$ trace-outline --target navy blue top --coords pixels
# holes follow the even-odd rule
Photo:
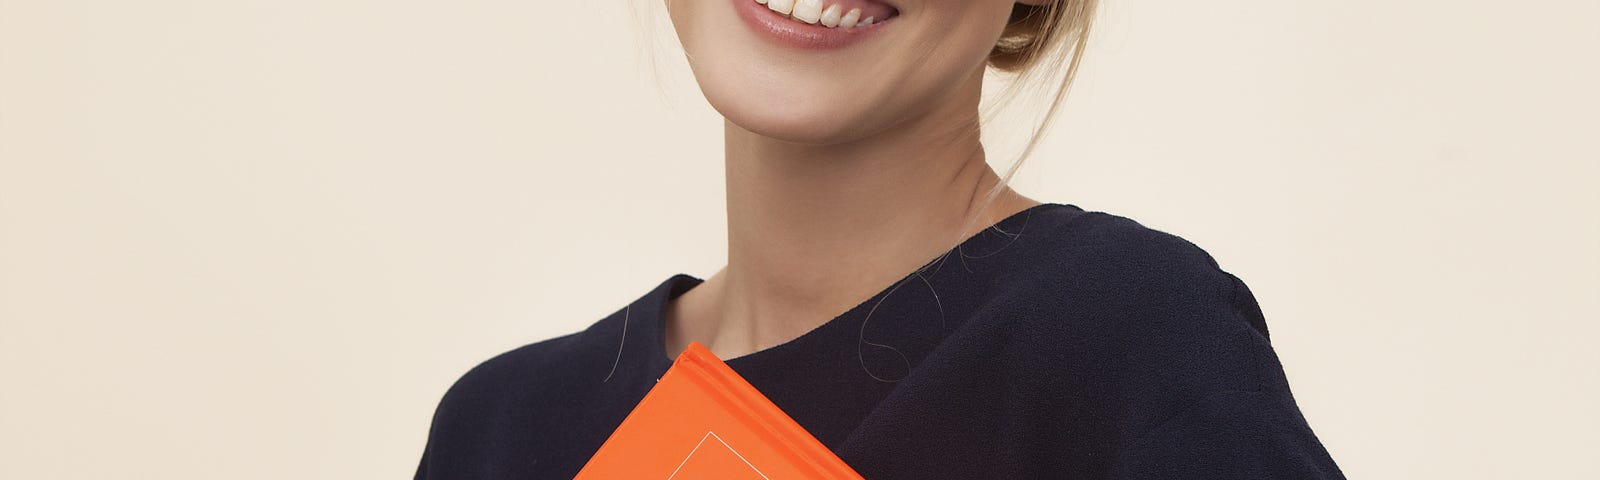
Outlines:
[[[1047,202],[1009,216],[826,323],[786,343],[724,361],[867,479],[996,478],[1326,479],[1345,478],[1300,413],[1269,338],[1264,317],[1248,287],[1193,243],[1120,216]],[[444,395],[435,413],[415,479],[571,479],[672,363],[665,350],[662,323],[667,302],[704,281],[680,272],[582,331],[526,345],[494,357],[467,371]]]

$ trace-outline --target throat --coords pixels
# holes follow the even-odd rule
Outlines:
[[[752,308],[727,295],[729,283],[724,269],[666,303],[662,327],[664,350],[670,358],[675,358],[693,342],[701,343],[719,358],[725,360],[753,354],[794,340],[824,324],[833,317],[812,308],[776,308],[764,310]],[[828,302],[803,302],[808,307],[832,304]],[[772,311],[792,312],[781,316],[765,313]]]

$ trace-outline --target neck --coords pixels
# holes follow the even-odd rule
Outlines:
[[[986,162],[976,122],[977,95],[968,102],[952,102],[951,108],[971,116],[936,111],[896,128],[854,141],[828,145],[805,145],[773,139],[725,122],[728,241],[728,265],[668,305],[668,351],[675,356],[692,340],[700,342],[725,359],[777,345],[823,324],[915,270],[977,230],[1037,203],[1005,188],[990,204],[984,196],[1000,179]]]

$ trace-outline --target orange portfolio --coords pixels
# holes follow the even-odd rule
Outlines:
[[[574,478],[587,480],[608,479],[668,479],[687,480],[710,479],[862,479],[854,470],[700,343],[692,341]]]

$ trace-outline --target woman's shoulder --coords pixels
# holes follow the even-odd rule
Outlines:
[[[1042,386],[1057,385],[1062,374],[1093,380],[1086,389],[1105,394],[1127,439],[1117,459],[1121,473],[1141,475],[1207,465],[1236,477],[1275,472],[1279,478],[1344,478],[1298,410],[1281,361],[1269,340],[1265,319],[1251,289],[1203,247],[1177,233],[1152,227],[1126,216],[1092,210],[1052,229],[1032,262],[1026,299],[1018,299],[1021,312],[1007,328],[1008,334],[1027,342],[1012,342],[1029,355],[1019,355],[1027,377]],[[1185,450],[1184,445],[1209,445],[1209,449]]]
[[[1234,290],[1242,286],[1237,277],[1226,271],[1210,252],[1178,233],[1152,227],[1127,216],[1069,205],[1070,209],[1056,209],[1060,214],[1037,230],[1023,233],[1037,235],[1021,275],[1032,280],[1035,287],[1105,294],[1119,293],[1134,296],[1123,300],[1136,300],[1138,296],[1167,293],[1218,294],[1232,301]]]
[[[434,411],[420,471],[468,472],[497,469],[512,471],[568,468],[563,462],[576,461],[586,449],[598,446],[649,386],[646,369],[630,368],[627,360],[618,356],[624,309],[620,309],[582,330],[530,343],[488,357],[465,371],[445,390]],[[502,445],[515,445],[518,450],[542,454],[539,464],[525,463],[532,458],[508,458]],[[608,373],[615,368],[615,379]],[[529,474],[540,479],[546,475]]]
[[[623,312],[620,308],[616,313],[595,321],[582,330],[536,341],[486,356],[464,372],[445,391],[438,406],[439,412],[472,411],[494,411],[515,405],[519,408],[537,407],[565,397],[580,397],[604,385],[603,379],[617,358],[618,342],[617,333],[622,330]]]
[[[1093,210],[1074,217],[1071,222],[1044,228],[1008,285],[1014,286],[990,302],[994,311],[1006,313],[972,331],[978,342],[1011,350],[1015,368],[1040,385],[1056,385],[1061,372],[1092,372],[1095,387],[1129,394],[1116,400],[1117,408],[1156,413],[1133,421],[1130,430],[1150,428],[1146,423],[1220,391],[1280,391],[1288,388],[1282,367],[1268,340],[1264,316],[1247,286],[1200,246],[1177,233],[1151,227],[1127,216]]]
[[[444,412],[493,410],[509,404],[522,402],[538,394],[539,390],[547,389],[562,382],[564,370],[560,366],[583,349],[585,332],[574,332],[530,343],[502,352],[488,355],[461,374],[446,390],[440,402],[439,409]]]
[[[1090,264],[1120,267],[1115,271],[1106,273],[1150,273],[1151,267],[1172,268],[1206,271],[1219,269],[1220,265],[1205,249],[1177,233],[1152,227],[1130,217],[1104,211],[1083,209],[1070,204],[1074,211],[1068,211],[1061,221],[1050,223],[1043,242],[1052,258],[1078,265]]]
[[[1205,249],[1176,232],[1155,228],[1129,217],[1109,212],[1085,210],[1066,221],[1045,223],[1013,277],[1016,288],[1002,300],[1036,314],[1014,316],[1025,331],[1047,334],[1091,335],[1107,340],[1147,339],[1136,343],[1124,343],[1120,348],[1163,347],[1159,339],[1173,340],[1259,335],[1263,343],[1267,337],[1266,322],[1252,293],[1243,280],[1228,271]]]

